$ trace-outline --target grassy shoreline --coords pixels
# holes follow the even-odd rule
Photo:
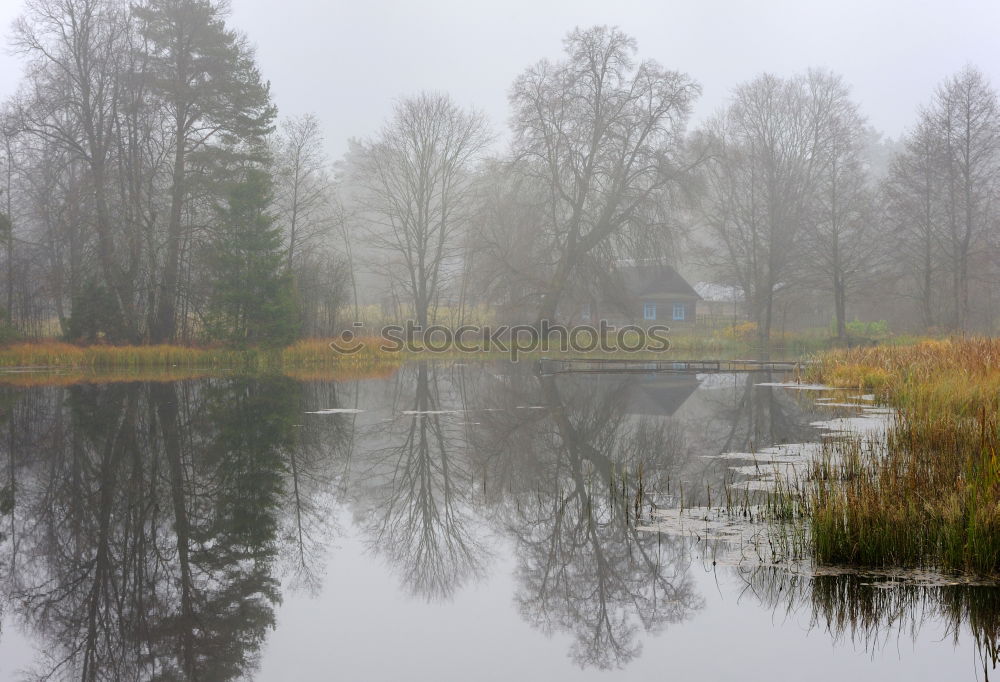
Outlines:
[[[816,470],[807,492],[806,510],[811,526],[814,555],[820,562],[867,566],[921,567],[964,571],[993,576],[1000,575],[1000,338],[969,338],[943,341],[927,341],[908,347],[883,347],[825,352],[807,372],[810,381],[872,393],[898,411],[883,443],[848,439],[833,446],[840,459],[835,475]]]
[[[399,358],[380,352],[374,343],[365,343],[359,352],[352,354],[335,353],[331,348],[328,340],[305,340],[287,347],[274,349],[256,348],[239,349],[220,347],[202,347],[171,345],[147,345],[125,346],[98,345],[82,346],[53,341],[13,344],[0,348],[0,369],[31,368],[124,370],[146,368],[259,369],[271,369],[285,367],[298,368],[319,366],[362,367],[398,363]]]
[[[443,352],[412,353],[407,351],[383,351],[378,347],[383,341],[377,337],[359,338],[362,348],[355,354],[338,353],[331,348],[332,339],[305,339],[282,348],[269,349],[253,347],[243,349],[220,346],[152,345],[79,345],[53,340],[15,342],[0,347],[0,370],[15,368],[55,368],[126,369],[164,367],[192,367],[222,369],[258,369],[348,366],[370,366],[378,364],[397,364],[415,355],[431,358],[457,357],[465,354],[453,347]],[[660,356],[664,353],[710,354],[726,359],[760,354],[754,338],[696,334],[669,336],[670,348],[666,351],[627,354],[638,359]],[[828,337],[796,334],[774,339],[771,352],[788,358],[828,349],[837,340]],[[519,356],[529,359],[560,353],[554,350],[521,351]],[[507,357],[508,352],[493,350],[478,350],[483,357]],[[600,351],[585,354],[600,356]],[[906,342],[913,342],[907,337],[901,337]]]
[[[11,343],[0,347],[0,384],[18,386],[69,384],[82,382],[165,381],[233,373],[252,374],[279,372],[295,377],[334,380],[386,376],[405,363],[416,360],[452,360],[501,361],[510,359],[510,352],[480,350],[471,354],[452,347],[443,352],[419,351],[382,351],[380,337],[360,338],[361,350],[353,354],[337,353],[331,346],[331,339],[305,339],[283,348],[229,348],[221,346],[145,345],[78,345],[52,340]],[[686,334],[671,336],[669,351],[628,353],[594,351],[587,353],[536,350],[518,353],[519,360],[528,362],[548,357],[626,357],[636,360],[660,360],[671,356],[686,359],[742,359],[759,357],[759,350],[751,339],[725,335]],[[794,359],[830,346],[834,339],[810,334],[793,334],[775,341],[771,359]]]

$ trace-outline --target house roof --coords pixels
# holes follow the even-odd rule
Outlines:
[[[701,281],[693,285],[694,290],[706,301],[723,302],[729,302],[734,303],[742,301],[744,297],[742,289],[740,287],[710,282]]]
[[[700,385],[695,374],[652,374],[642,376],[635,384],[627,409],[628,414],[652,416],[672,416],[687,400]]]
[[[619,271],[624,288],[628,295],[637,297],[668,296],[675,298],[687,298],[698,301],[701,297],[690,284],[673,268],[668,265],[637,265],[622,267]]]
[[[700,385],[697,375],[685,373],[656,373],[652,371],[648,374],[617,374],[612,372],[605,374],[583,374],[573,375],[571,387],[586,394],[600,394],[607,391],[622,390],[620,404],[623,413],[638,416],[654,416],[667,417],[672,416],[690,397]]]

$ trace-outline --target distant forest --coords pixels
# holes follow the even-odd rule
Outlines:
[[[734,89],[725,108],[694,126],[689,113],[701,90],[696,78],[642,56],[634,39],[616,28],[600,26],[569,31],[561,59],[538,61],[515,78],[509,89],[509,129],[502,137],[481,112],[460,107],[445,92],[402,93],[376,135],[351,141],[344,159],[328,158],[317,117],[282,118],[247,37],[228,25],[225,3],[202,0],[29,0],[10,38],[25,67],[21,87],[0,106],[0,294],[4,339],[58,337],[80,342],[281,345],[297,338],[331,336],[371,310],[459,324],[479,315],[526,322],[559,318],[568,298],[599,291],[622,262],[669,262],[686,275],[733,292],[733,304],[765,343],[780,327],[824,326],[843,339],[853,318],[888,320],[894,330],[917,332],[997,332],[1000,299],[1000,108],[995,87],[971,64],[927,94],[902,140],[886,140],[869,126],[843,77],[815,68],[790,77],[762,74]]]

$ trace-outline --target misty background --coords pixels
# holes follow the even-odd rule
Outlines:
[[[574,317],[622,283],[621,267],[639,262],[669,264],[696,286],[712,315],[707,331],[747,323],[765,344],[775,329],[828,329],[845,340],[849,321],[902,331],[995,331],[999,301],[1000,116],[994,84],[1000,81],[994,33],[1000,7],[983,3],[503,3],[353,3],[161,0],[132,4],[110,0],[32,0],[0,7],[8,47],[0,62],[0,97],[4,102],[5,323],[11,335],[96,341],[256,343],[334,334],[352,319],[460,322]],[[211,56],[188,71],[173,38],[187,31],[189,55]],[[606,60],[607,72],[591,79],[595,54]]]
[[[638,40],[643,55],[693,75],[703,84],[703,95],[695,106],[695,123],[724,105],[735,85],[765,71],[788,76],[810,66],[827,68],[844,75],[873,127],[895,139],[913,123],[913,113],[939,81],[972,61],[995,82],[1000,78],[1000,59],[995,36],[1000,23],[1000,4],[973,0],[926,2],[848,0],[832,3],[773,0],[766,2],[715,1],[697,2],[512,1],[499,3],[440,0],[432,2],[386,1],[325,3],[308,0],[286,0],[278,6],[269,0],[232,0],[232,25],[247,34],[284,115],[316,114],[321,123],[328,153],[335,158],[345,151],[347,138],[375,132],[396,98],[423,90],[447,90],[461,105],[480,107],[500,130],[508,118],[506,94],[515,75],[538,59],[559,57],[562,39],[571,27],[601,24],[617,25]],[[0,55],[0,97],[13,94],[22,73],[21,61],[7,48]],[[0,2],[0,22],[8,45],[11,24],[24,10],[20,0]]]

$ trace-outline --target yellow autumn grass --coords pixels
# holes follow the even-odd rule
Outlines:
[[[865,449],[862,456],[853,456],[850,475],[837,480],[815,475],[810,502],[816,557],[827,562],[884,566],[929,566],[937,568],[962,569],[992,575],[1000,574],[1000,343],[1000,339],[979,337],[922,342],[908,347],[881,347],[835,351],[823,354],[809,371],[809,379],[835,386],[875,392],[898,411],[884,442]]]
[[[201,376],[225,371],[244,372],[270,371],[291,373],[320,374],[330,377],[362,377],[382,373],[401,364],[405,359],[404,353],[387,353],[379,349],[378,339],[361,339],[362,349],[354,354],[338,353],[332,349],[328,340],[313,339],[301,341],[283,349],[258,349],[204,348],[172,345],[120,346],[101,345],[81,346],[58,342],[20,343],[0,348],[0,382],[10,385],[33,385],[82,381],[171,380]]]

